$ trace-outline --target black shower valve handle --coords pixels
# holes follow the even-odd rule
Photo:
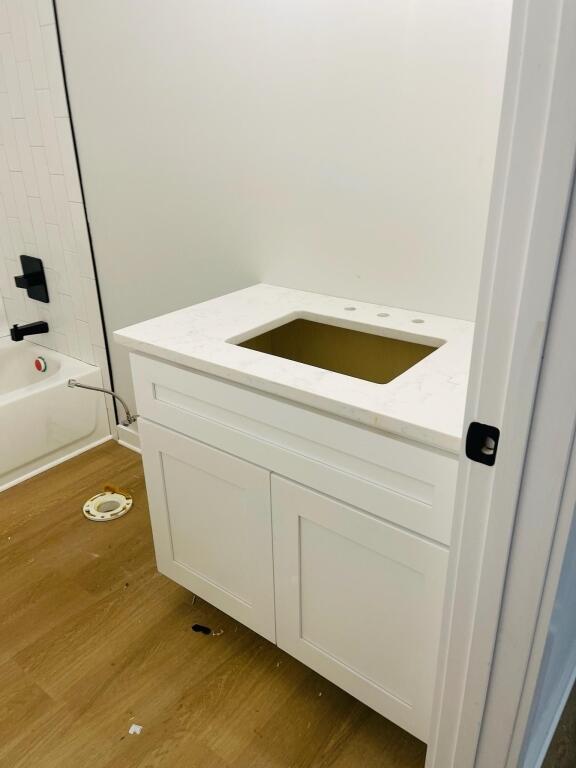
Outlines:
[[[17,287],[24,289],[45,284],[41,273],[37,272],[35,273],[31,273],[24,275],[15,276],[15,283]]]
[[[31,299],[45,303],[49,303],[49,297],[44,268],[41,258],[39,258],[21,254],[20,259],[22,267],[22,274],[14,277],[16,286],[27,291],[27,295]]]

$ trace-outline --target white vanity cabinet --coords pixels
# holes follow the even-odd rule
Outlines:
[[[394,527],[363,512],[287,480],[272,476],[272,496],[276,606],[276,638],[279,646],[405,729],[426,740],[434,680],[436,646],[439,630],[447,562],[447,550]]]
[[[131,357],[140,421],[140,432],[158,567],[164,573],[250,627],[419,738],[427,741],[437,657],[457,463],[456,456],[406,441],[236,384],[134,353]]]
[[[228,454],[146,421],[142,421],[140,426],[143,455],[157,563],[160,571],[273,642],[275,637],[274,595],[272,561],[272,541],[269,472]]]

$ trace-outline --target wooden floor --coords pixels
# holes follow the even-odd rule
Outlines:
[[[544,761],[541,768],[574,768],[576,765],[576,687],[575,685],[569,697]]]
[[[422,768],[426,747],[246,628],[184,590],[156,572],[141,464],[137,455],[110,442],[0,495],[0,768],[308,768]],[[126,517],[110,523],[92,523],[81,516],[82,503],[109,482],[132,491],[135,507]],[[207,636],[190,631],[196,621],[224,633]],[[132,723],[144,726],[140,735],[127,735]]]

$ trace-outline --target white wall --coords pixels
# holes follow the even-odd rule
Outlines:
[[[503,79],[511,0],[149,0],[57,0],[65,62],[108,332],[122,326],[262,280],[305,289],[465,318],[474,314]],[[125,352],[113,349],[113,365],[117,389],[127,396],[129,383]]]
[[[4,304],[8,325],[41,320],[49,321],[49,334],[33,337],[36,343],[56,349],[86,362],[100,364],[107,379],[107,364],[93,268],[62,74],[53,7],[49,0],[6,0],[0,3],[0,305]],[[45,266],[50,302],[46,304],[29,299],[25,291],[14,286],[14,276],[21,274],[20,253],[40,257]]]

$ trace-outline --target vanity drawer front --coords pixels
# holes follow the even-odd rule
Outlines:
[[[266,470],[141,419],[140,428],[146,482],[158,570],[273,642],[275,634],[270,495],[270,475]]]
[[[422,740],[427,741],[437,658],[448,553],[446,549],[389,525],[354,508],[273,475],[272,494],[277,643],[282,648],[383,715]]]
[[[131,360],[139,414],[150,420],[223,450],[349,503],[360,506],[373,514],[445,544],[450,542],[458,457],[433,449],[415,445],[266,394],[133,353]]]

